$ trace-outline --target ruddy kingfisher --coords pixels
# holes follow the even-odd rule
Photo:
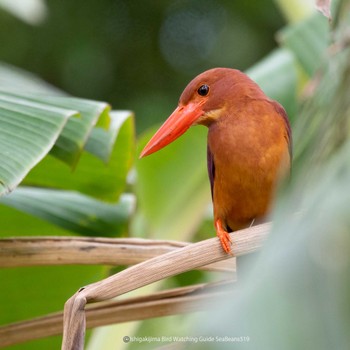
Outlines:
[[[227,68],[215,68],[204,72],[193,79],[187,86],[181,95],[178,106],[151,139],[142,151],[140,158],[149,155],[161,149],[179,137],[192,125],[204,125],[208,127],[207,148],[207,166],[211,187],[214,215],[214,225],[222,246],[225,252],[231,253],[231,240],[228,233],[237,230],[248,227],[254,222],[262,221],[269,211],[279,178],[288,173],[291,165],[291,130],[287,115],[283,107],[277,102],[267,97],[257,84],[245,74],[238,70]]]

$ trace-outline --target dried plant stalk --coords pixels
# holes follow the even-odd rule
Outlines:
[[[9,267],[51,265],[83,264],[128,265],[133,265],[170,251],[184,247],[191,243],[163,240],[154,240],[130,238],[101,238],[79,237],[16,237],[12,238],[0,239],[0,267]],[[203,270],[230,272],[235,271],[235,262],[233,258],[232,260],[224,261],[202,267]]]
[[[224,283],[215,283],[201,284],[159,292],[146,296],[126,299],[121,301],[117,301],[113,300],[96,304],[91,304],[86,308],[87,328],[92,328],[112,324],[146,319],[156,317],[172,315],[203,310],[205,304],[211,301],[226,296],[228,291],[222,288],[232,286],[233,281],[227,281]],[[13,345],[36,339],[62,334],[63,326],[63,312],[59,312],[27,321],[12,324],[0,328],[0,347]]]
[[[98,282],[82,288],[66,302],[64,312],[64,332],[62,349],[66,350],[77,349],[83,349],[86,324],[85,307],[87,303],[95,302],[110,299],[130,291],[167,277],[171,276],[209,264],[230,258],[222,249],[219,240],[214,238],[199,242],[153,258],[131,267],[119,273]],[[233,255],[238,256],[254,251],[259,248],[266,237],[270,229],[269,223],[234,232],[230,234],[233,244]]]
[[[231,271],[231,277],[235,276],[232,262],[236,261],[222,251],[220,244],[216,238],[211,239],[194,244],[170,241],[155,241],[139,239],[122,239],[65,237],[35,238],[31,237],[0,240],[0,264],[7,266],[61,264],[61,258],[64,264],[89,263],[121,264],[125,265],[139,263],[111,277],[81,289],[66,303],[65,312],[63,349],[83,349],[86,316],[88,328],[102,325],[199,310],[203,309],[203,304],[197,301],[207,301],[214,297],[222,297],[224,291],[208,290],[208,286],[194,286],[168,291],[156,293],[151,296],[128,299],[121,301],[106,301],[86,306],[87,303],[109,299],[158,280],[206,265],[210,269],[221,271]],[[0,346],[6,346],[25,341],[62,333],[62,313],[57,313],[28,321],[0,327]],[[264,224],[231,234],[234,255],[239,256],[254,251],[259,248],[270,230],[270,224]],[[201,288],[207,292],[198,293]],[[104,253],[109,256],[100,258]]]

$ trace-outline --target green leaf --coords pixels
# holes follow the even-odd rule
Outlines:
[[[92,133],[86,147],[89,153],[84,151],[74,172],[73,172],[64,164],[51,156],[47,157],[29,173],[24,182],[26,185],[50,187],[61,189],[65,189],[76,190],[99,199],[113,202],[117,201],[124,189],[126,184],[126,177],[132,164],[134,153],[134,119],[131,112],[125,112],[111,111],[110,116],[111,120],[109,130],[105,130],[101,128],[95,128]],[[103,159],[104,161],[96,157],[96,155]]]
[[[110,124],[109,130],[106,130],[101,127],[94,128],[89,138],[85,148],[88,152],[95,155],[107,163],[110,161],[111,153],[112,155],[114,145],[117,139],[118,134],[121,128],[126,121],[128,119],[132,116],[132,112],[128,111],[112,111],[110,114]]]
[[[0,167],[0,195],[9,192],[19,184],[31,168],[37,164],[49,151],[53,146],[67,121],[71,116],[76,116],[76,112],[71,110],[50,106],[45,106],[16,97],[10,97],[0,93],[0,156],[1,160]]]
[[[109,116],[108,112],[110,108],[107,103],[94,101],[72,97],[52,96],[40,94],[31,94],[21,91],[12,92],[2,91],[0,96],[7,97],[10,101],[17,102],[12,98],[27,100],[29,104],[31,101],[39,104],[45,107],[57,107],[71,110],[75,110],[78,117],[69,119],[57,141],[51,151],[54,156],[62,160],[72,166],[75,166],[78,160],[90,134],[94,126],[102,115],[103,127],[109,128]]]
[[[49,151],[56,158],[63,160],[71,166],[75,166],[85,147],[91,154],[85,154],[83,164],[80,168],[79,174],[66,188],[82,190],[83,192],[113,201],[117,200],[125,185],[126,175],[131,165],[133,150],[134,127],[131,112],[117,112],[109,113],[109,107],[106,103],[86,100],[64,96],[33,76],[0,64],[0,155],[2,159],[0,167],[0,195],[10,191],[20,183],[27,174]],[[56,180],[46,179],[51,170],[62,169],[53,160],[47,161],[54,164],[47,169],[44,165],[45,174],[41,173],[45,185],[61,188],[71,173],[69,169],[65,169],[56,173],[52,173]],[[96,156],[106,163],[110,163],[109,167],[99,161]],[[37,185],[41,185],[40,181],[32,180]],[[79,185],[78,178],[85,180]]]
[[[134,205],[134,201],[133,196],[123,195],[118,204],[109,204],[101,202],[75,192],[23,187],[19,187],[11,194],[1,198],[0,203],[4,204],[48,221],[69,230],[86,235],[113,236],[119,236],[127,232],[127,224]]]
[[[100,118],[100,116],[104,116],[105,123],[107,128],[109,123],[109,118],[107,119],[110,106],[107,103],[81,99],[73,98],[49,97],[45,97],[44,102],[67,108],[76,109],[81,114],[81,118],[71,118],[66,125],[51,152],[55,156],[66,162],[72,166],[75,166],[92,131],[94,126]]]

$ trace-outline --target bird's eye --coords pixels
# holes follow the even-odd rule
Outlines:
[[[209,92],[209,86],[204,84],[205,85],[201,85],[197,91],[199,95],[204,96],[206,96]]]

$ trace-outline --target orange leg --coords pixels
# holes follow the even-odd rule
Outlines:
[[[224,250],[227,254],[229,254],[233,255],[231,248],[231,244],[232,242],[230,237],[228,233],[223,227],[222,223],[220,219],[216,219],[215,221],[215,225],[216,233],[219,239]]]

